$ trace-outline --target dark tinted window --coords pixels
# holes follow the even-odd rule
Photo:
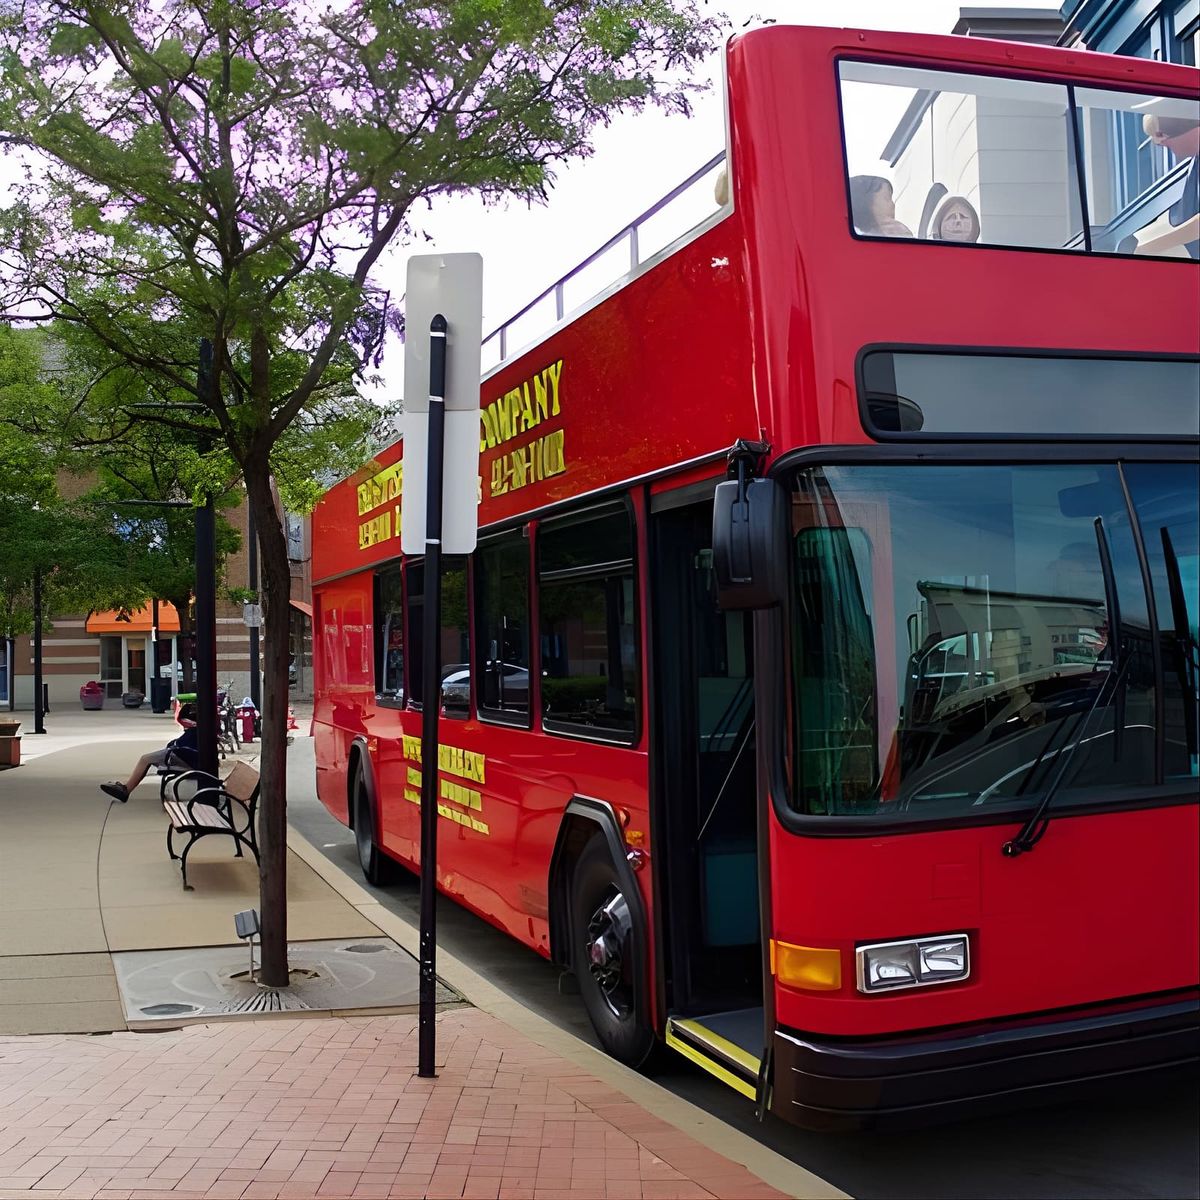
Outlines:
[[[632,741],[636,733],[637,671],[632,522],[623,506],[544,525],[539,532],[539,586],[542,701],[545,727],[585,732]]]
[[[398,565],[379,572],[376,577],[375,606],[375,690],[381,698],[403,700],[404,694],[403,674],[404,655],[402,588],[402,568]]]
[[[442,563],[440,660],[442,715],[464,719],[470,712],[470,678],[466,575],[466,561],[460,557],[446,558]],[[422,705],[425,652],[423,631],[425,566],[423,562],[408,565],[408,623],[409,703],[415,707]]]
[[[873,351],[862,356],[862,419],[870,433],[886,438],[940,434],[962,436],[999,435],[1076,436],[1195,436],[1200,426],[1200,361],[889,351]]]
[[[475,555],[475,588],[478,634],[476,651],[479,686],[478,706],[482,712],[528,716],[530,703],[529,645],[529,540],[518,531],[481,542]]]
[[[1130,464],[1125,472],[1138,514],[1151,571],[1163,664],[1164,712],[1163,752],[1165,780],[1200,777],[1200,522],[1197,515],[1197,497],[1200,493],[1200,467],[1182,464]]]

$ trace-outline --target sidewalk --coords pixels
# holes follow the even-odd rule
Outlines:
[[[220,1021],[168,1032],[126,1033],[109,952],[133,948],[234,943],[231,913],[258,903],[254,861],[231,859],[226,845],[199,845],[188,867],[197,891],[185,894],[163,844],[165,826],[153,782],[110,812],[96,782],[125,772],[132,758],[172,736],[170,719],[134,712],[55,717],[51,742],[23,767],[0,773],[0,1200],[6,1197],[364,1197],[745,1197],[842,1195],[820,1179],[553,1026],[447,955],[439,955],[439,972],[476,1007],[445,1010],[438,1016],[438,1078],[424,1081],[415,1074],[417,1019],[409,1015]],[[416,933],[293,832],[289,831],[289,924],[291,940],[385,935],[412,952]],[[111,1037],[72,1036],[72,1031],[111,1031]]]
[[[0,1033],[101,1032],[126,1029],[110,955],[125,950],[237,944],[232,913],[258,905],[258,872],[252,857],[234,858],[227,838],[207,838],[198,843],[188,859],[193,892],[183,892],[178,864],[169,859],[165,846],[166,821],[159,803],[157,778],[147,778],[126,804],[111,804],[97,786],[102,780],[124,777],[139,754],[162,745],[179,731],[169,717],[138,710],[56,716],[44,748],[40,737],[33,759],[0,774]],[[289,935],[294,941],[378,935],[377,929],[294,855],[289,855]]]

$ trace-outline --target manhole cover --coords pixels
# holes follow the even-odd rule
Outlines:
[[[390,948],[385,945],[377,943],[361,943],[344,947],[346,952],[360,954],[370,954],[383,952]]]
[[[163,1017],[188,1015],[202,1011],[199,1006],[189,1004],[171,1003],[161,1003],[144,1007],[139,1010],[145,1015],[152,1017]]]

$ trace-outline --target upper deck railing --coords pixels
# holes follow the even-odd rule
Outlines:
[[[484,371],[500,368],[513,354],[514,341],[521,350],[562,321],[567,314],[576,315],[626,283],[678,248],[729,209],[728,203],[719,204],[714,195],[715,181],[727,155],[721,151],[482,339]],[[524,340],[513,338],[518,330]]]

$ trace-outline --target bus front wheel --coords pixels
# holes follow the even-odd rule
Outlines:
[[[360,867],[367,882],[376,887],[385,886],[393,878],[392,863],[375,841],[375,819],[369,791],[361,764],[356,767],[353,795],[355,840]]]
[[[655,1033],[639,1018],[636,990],[644,962],[645,948],[608,850],[602,839],[594,836],[583,849],[572,876],[572,955],[580,993],[600,1043],[609,1054],[636,1069],[646,1065],[656,1047]]]

